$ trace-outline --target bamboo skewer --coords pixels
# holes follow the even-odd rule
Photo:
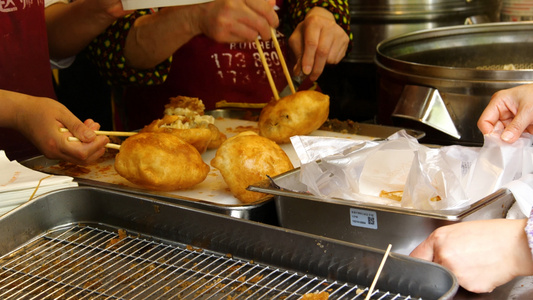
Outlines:
[[[275,84],[272,77],[268,64],[266,60],[260,43],[258,38],[256,38],[255,43],[260,56],[261,61],[265,70],[266,75],[273,93],[275,99],[279,101],[279,96],[276,85]]]
[[[120,150],[120,145],[112,143],[108,143],[104,146],[107,148],[115,149]],[[80,142],[80,140],[78,138],[70,136],[70,137],[67,138],[67,141],[74,142]]]
[[[285,60],[278,41],[276,35],[276,31],[275,29],[271,27],[271,33],[275,48],[278,54],[283,70],[285,76],[287,80],[292,93],[296,93],[296,91],[291,77]]]
[[[389,244],[383,258],[379,267],[372,283],[369,289],[366,297],[365,300],[369,300],[372,295],[373,290],[376,284],[383,267],[389,255],[391,248],[391,244]]]
[[[116,136],[124,136],[122,137],[128,136],[132,136],[138,133],[136,132],[130,132],[112,131],[101,131],[97,130],[96,129],[95,134],[99,135]],[[70,131],[66,128],[59,128],[59,131],[62,132],[68,132]]]

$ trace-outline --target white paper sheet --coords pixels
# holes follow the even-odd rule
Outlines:
[[[54,190],[70,187],[74,187],[78,186],[77,182],[74,182],[72,177],[66,176],[51,175],[30,169],[20,164],[16,161],[10,161],[3,150],[0,150],[0,209],[0,214],[29,200],[31,196],[35,197]]]
[[[144,9],[164,7],[175,6],[186,5],[190,5],[204,3],[214,1],[212,0],[122,0],[123,10],[131,10]]]

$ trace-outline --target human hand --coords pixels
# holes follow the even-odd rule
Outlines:
[[[301,75],[302,71],[305,75],[309,75],[310,80],[315,81],[321,74],[326,64],[336,64],[340,62],[345,55],[350,41],[349,37],[346,33],[335,21],[333,14],[326,9],[321,7],[313,7],[307,14],[304,20],[298,25],[289,39],[289,45],[296,58],[296,63],[293,71],[295,75]]]
[[[516,141],[524,131],[526,131],[533,134],[533,84],[527,84],[496,92],[493,96],[489,103],[479,118],[477,125],[483,134],[488,134],[495,130],[503,130],[501,137],[502,140],[511,143]]]
[[[260,35],[263,39],[267,40],[271,38],[271,27],[276,28],[279,24],[279,19],[273,7],[276,1],[272,0],[266,1],[248,0],[216,0],[197,7],[202,8],[202,12],[197,19],[198,27],[202,33],[216,41],[225,43],[253,41]]]
[[[93,9],[96,13],[101,12],[109,16],[114,20],[124,16],[134,11],[124,11],[121,0],[85,0],[93,3],[89,7]]]
[[[533,257],[527,241],[527,237],[524,230],[526,223],[526,219],[518,220],[495,219],[464,222],[438,228],[409,255],[411,256],[435,262],[444,266],[455,274],[460,285],[471,292],[481,293],[488,292],[518,276],[533,274]]]
[[[31,97],[21,107],[20,111],[16,113],[21,117],[18,123],[18,130],[28,137],[41,152],[47,157],[53,159],[59,159],[78,164],[86,164],[94,161],[100,157],[105,153],[105,144],[109,142],[109,138],[105,136],[96,136],[93,130],[98,130],[100,125],[92,120],[87,120],[83,123],[76,117],[62,104],[52,99]],[[75,136],[82,142],[73,142],[67,141],[67,136]],[[63,133],[58,130],[62,127],[66,127],[70,132]]]

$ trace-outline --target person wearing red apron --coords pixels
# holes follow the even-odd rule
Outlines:
[[[72,114],[66,107],[54,100],[55,96],[53,88],[44,7],[44,1],[40,0],[30,1],[5,0],[0,3],[0,150],[4,150],[8,158],[12,160],[21,160],[37,155],[41,152],[51,158],[63,159],[79,163],[95,160],[105,152],[104,146],[108,141],[108,137],[96,137],[93,131],[100,126],[90,120],[83,123]],[[67,141],[67,137],[75,135],[84,143],[72,143]],[[59,133],[59,127],[66,127],[73,133]]]
[[[134,35],[130,29],[135,27],[136,21],[154,14],[147,10],[141,10],[119,20],[87,48],[91,58],[99,67],[103,76],[108,79],[109,84],[124,87],[123,95],[115,100],[115,125],[118,130],[136,130],[163,116],[164,106],[171,97],[181,96],[196,97],[202,100],[207,110],[215,109],[220,102],[244,104],[268,103],[274,97],[253,38],[257,37],[257,30],[251,41],[227,42],[218,42],[206,33],[196,35],[173,51],[172,57],[152,68],[129,67],[132,61],[125,58],[124,52],[128,35]],[[284,3],[277,1],[276,5],[282,7],[278,14],[281,21],[276,34],[286,61],[290,60],[287,38],[281,31],[289,31],[302,24],[310,9],[317,6],[325,9],[326,13],[335,17],[336,24],[349,43],[349,14],[346,1],[326,0],[311,1],[305,0],[291,0]],[[283,73],[279,57],[269,34],[267,39],[259,39],[275,84],[279,93],[288,83]],[[225,2],[222,0],[215,0],[213,5]],[[159,42],[154,37],[154,45]],[[146,56],[146,60],[153,58]]]
[[[0,88],[33,96],[55,98],[52,83],[52,78],[50,70],[49,56],[44,15],[43,1],[5,1],[0,3],[0,35],[2,39],[0,43]],[[12,129],[0,128],[0,149],[5,150],[8,157],[14,159],[26,158],[37,155],[39,151],[23,135]]]

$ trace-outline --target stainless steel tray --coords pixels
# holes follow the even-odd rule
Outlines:
[[[514,202],[514,197],[507,188],[500,190],[474,203],[468,208],[457,210],[429,211],[419,210],[341,199],[323,199],[306,192],[306,187],[299,179],[300,169],[298,168],[273,178],[274,182],[284,187],[291,187],[292,191],[276,188],[269,179],[248,187],[250,190],[257,191],[274,195],[279,223],[283,227],[369,246],[385,249],[390,242],[393,246],[392,251],[403,254],[408,254],[436,228],[445,225],[468,220],[501,218],[505,217],[508,210]]]
[[[99,299],[297,299],[307,292],[328,291],[330,299],[363,299],[380,264],[384,251],[191,208],[123,193],[88,187],[80,187],[53,192],[29,202],[10,212],[0,218],[0,299],[40,299],[56,297],[62,299],[69,297]],[[456,278],[446,269],[439,265],[392,253],[385,264],[372,299],[451,299],[458,289]],[[118,234],[123,229],[127,234]]]
[[[21,163],[29,168],[53,174],[73,176],[82,185],[98,187],[131,193],[138,195],[153,197],[166,201],[225,214],[241,218],[273,224],[277,222],[275,207],[272,197],[266,197],[256,202],[247,204],[239,201],[232,195],[217,170],[212,169],[205,181],[191,189],[171,192],[160,192],[148,190],[130,183],[115,172],[113,167],[114,157],[110,157],[106,160],[101,160],[97,163],[86,167],[90,172],[86,174],[78,174],[72,175],[61,168],[56,168],[59,161],[46,159],[43,155],[21,162]],[[228,136],[235,135],[239,127],[249,130],[257,127],[257,122],[247,120],[259,112],[245,110],[229,109],[221,109],[207,112],[216,118],[215,124]],[[402,128],[357,123],[356,132],[348,134],[318,130],[312,134],[363,139],[384,139]],[[291,144],[280,145],[288,155],[295,166],[300,164]],[[209,150],[202,154],[204,160],[208,165],[217,150]],[[423,137],[424,133],[409,129],[408,133],[417,138]]]
[[[103,188],[116,191],[124,192],[146,197],[150,197],[169,202],[224,214],[235,217],[257,221],[270,224],[277,224],[275,204],[271,196],[254,203],[248,204],[221,204],[183,196],[171,194],[166,192],[153,191],[145,189],[128,186],[83,178],[74,176],[74,180],[81,186],[86,186]],[[21,162],[24,166],[41,171],[56,165],[60,162],[56,160],[50,160],[43,156],[38,156]],[[65,174],[58,173],[62,175],[69,175]]]

